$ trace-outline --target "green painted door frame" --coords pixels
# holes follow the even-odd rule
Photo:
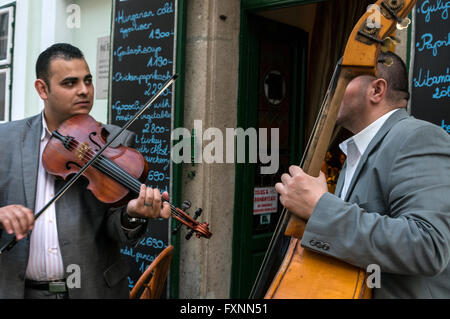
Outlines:
[[[324,0],[242,0],[241,7],[239,74],[238,105],[237,114],[237,127],[243,128],[258,127],[257,109],[258,105],[258,98],[259,54],[257,30],[254,25],[254,19],[250,16],[257,11],[297,5],[304,5],[319,2]],[[249,264],[248,257],[248,249],[251,244],[253,249],[265,250],[271,238],[271,234],[261,234],[252,237],[251,233],[253,202],[253,194],[255,175],[255,164],[236,164],[235,177],[235,190],[232,253],[232,265],[230,298],[247,298],[246,293],[249,285],[247,276]],[[291,138],[291,163],[298,164],[302,153],[303,127],[302,117],[304,105],[304,92],[297,92],[292,98],[293,103],[293,118],[300,119],[298,123],[291,123],[291,132],[295,132]],[[292,73],[299,78],[293,80],[298,83],[306,83],[306,54],[297,62],[302,64],[302,74]],[[301,89],[304,91],[304,84]]]
[[[276,9],[293,6],[303,5],[320,2],[325,0],[242,0],[241,3],[242,10],[248,11],[255,11],[271,9]],[[241,15],[245,12],[241,11]]]
[[[176,43],[176,73],[179,77],[175,83],[175,95],[174,120],[174,128],[183,127],[184,120],[185,64],[186,56],[185,52],[186,36],[186,28],[187,0],[177,0],[177,19],[176,23],[177,27],[176,34],[177,34]],[[174,253],[172,259],[169,276],[169,287],[168,294],[170,299],[175,299],[179,298],[180,254],[180,235],[179,232],[175,235],[171,234],[170,242],[174,247]],[[172,163],[172,188],[171,201],[175,206],[180,207],[182,202],[181,198],[182,186],[182,163],[178,164]],[[174,219],[171,220],[170,230],[174,230],[177,226]]]

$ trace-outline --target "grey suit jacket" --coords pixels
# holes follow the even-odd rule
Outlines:
[[[120,255],[120,244],[134,245],[145,232],[146,225],[132,232],[125,231],[121,226],[120,218],[123,208],[113,209],[99,201],[86,189],[87,181],[81,178],[56,202],[56,217],[59,241],[64,269],[72,264],[80,266],[81,287],[69,289],[69,298],[128,298],[128,288],[127,275],[129,271],[127,263]],[[33,117],[0,125],[0,207],[20,203],[34,211],[38,168],[39,147],[42,125],[41,114]],[[24,278],[29,252],[29,239],[22,239],[11,250],[0,255],[0,298],[24,298]],[[116,143],[129,145],[134,142],[134,134],[125,131]],[[0,246],[14,237],[0,231]],[[56,180],[55,185],[55,192],[64,185],[64,181]],[[107,124],[106,128],[113,134],[118,128]],[[74,270],[68,270],[67,276]]]
[[[381,271],[381,288],[374,288],[374,298],[450,298],[450,136],[439,127],[410,117],[404,109],[396,112],[387,120],[371,142],[363,155],[352,180],[344,202],[338,197],[329,193],[322,196],[308,222],[302,240],[303,247],[332,256],[364,269],[371,264],[379,264]],[[340,195],[345,174],[345,165],[337,184],[336,195]],[[314,245],[321,241],[329,245]]]

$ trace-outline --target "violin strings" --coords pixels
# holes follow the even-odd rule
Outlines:
[[[126,172],[119,168],[113,163],[106,158],[101,157],[98,162],[98,166],[97,164],[96,167],[105,173],[113,173],[111,177],[115,179],[120,183],[126,187],[132,190],[139,195],[140,187],[141,183],[132,177]],[[170,202],[162,198],[162,200],[168,203],[173,214],[183,218],[183,217]]]
[[[112,162],[106,158],[100,157],[98,162],[96,166],[105,173],[113,172],[115,175],[110,177],[118,179],[121,184],[130,189],[131,189],[137,193],[139,193],[141,183],[135,179],[126,172]],[[175,206],[174,206],[168,201],[163,198],[162,200],[168,203],[173,214],[183,219],[185,217],[180,213],[179,213]],[[90,150],[88,156],[83,157],[92,158],[92,153]],[[74,141],[75,144],[79,142]]]
[[[137,193],[139,193],[141,183],[138,181],[128,173],[106,158],[100,155],[98,161],[94,162],[93,166],[97,168],[106,174],[110,172],[113,176],[109,177],[115,178],[123,185]],[[185,218],[177,209],[175,206],[165,199],[163,197],[162,200],[168,203],[170,207],[171,212],[175,215],[179,217],[184,220]],[[84,153],[83,158],[89,160],[93,157],[94,153],[90,150]],[[73,140],[69,144],[72,150],[76,149],[80,142]]]

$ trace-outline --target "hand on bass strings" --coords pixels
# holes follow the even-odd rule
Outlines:
[[[35,221],[33,212],[29,209],[21,205],[8,205],[0,208],[0,227],[4,229],[8,234],[15,234],[17,240],[20,240],[27,236],[28,231],[32,230],[34,225],[34,221]]]
[[[307,174],[298,166],[290,166],[289,170],[289,174],[283,174],[281,177],[281,183],[277,183],[275,187],[280,196],[280,203],[292,213],[307,221],[312,214],[316,205],[319,200],[328,190],[327,184],[324,173],[321,171],[319,177],[314,177]]]
[[[135,199],[130,201],[127,206],[127,213],[130,217],[155,219],[161,217],[166,219],[170,217],[171,213],[169,203],[165,202],[161,205],[162,201],[162,197],[166,200],[170,199],[167,192],[165,192],[161,195],[159,190],[157,188],[153,189],[142,184],[140,190],[139,197]]]

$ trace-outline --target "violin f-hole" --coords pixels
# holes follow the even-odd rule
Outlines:
[[[72,169],[71,164],[75,165],[76,166],[81,169],[82,167],[77,163],[72,161],[68,161],[66,164],[66,168],[67,170],[71,170]]]
[[[97,135],[97,133],[95,132],[91,132],[89,135],[89,140],[98,147],[97,148],[95,151],[98,152],[101,148],[101,147],[92,137]]]

